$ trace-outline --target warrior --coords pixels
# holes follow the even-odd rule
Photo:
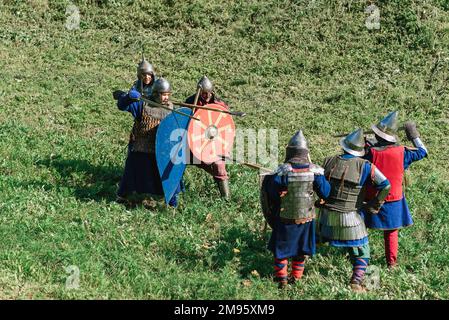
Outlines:
[[[427,156],[427,149],[421,140],[415,123],[410,121],[406,122],[404,126],[407,138],[412,142],[416,149],[413,149],[399,145],[396,133],[398,129],[398,111],[393,111],[376,125],[372,125],[372,129],[375,134],[376,142],[367,144],[368,148],[366,159],[383,172],[391,184],[391,188],[378,214],[373,215],[368,212],[364,215],[365,222],[367,227],[373,229],[383,230],[384,234],[385,256],[387,265],[390,269],[395,266],[397,262],[398,248],[398,229],[412,225],[413,221],[404,195],[403,186],[404,171],[414,162],[422,159]],[[375,191],[373,187],[369,186],[366,193],[366,200],[369,201],[374,197]]]
[[[226,199],[229,199],[230,195],[229,184],[229,178],[226,169],[225,163],[223,159],[218,160],[210,164],[205,163],[196,159],[192,161],[193,163],[207,172],[212,175],[214,179],[218,186],[221,196]],[[221,100],[217,97],[214,91],[214,86],[212,82],[204,75],[197,84],[197,94],[189,97],[184,101],[187,103],[202,106],[212,103],[220,105],[224,107],[229,111],[229,107]],[[195,164],[199,162],[199,164]]]
[[[364,206],[366,210],[374,213],[378,211],[390,189],[390,184],[387,178],[374,166],[368,161],[362,158],[365,154],[365,143],[362,129],[357,129],[339,141],[344,153],[342,154],[326,158],[324,162],[324,173],[331,186],[331,191],[321,208],[319,214],[319,224],[318,231],[322,242],[329,242],[330,246],[347,248],[353,267],[353,273],[350,281],[351,289],[357,292],[366,291],[362,285],[367,266],[370,258],[370,250],[367,231],[362,217],[358,211]],[[362,188],[370,182],[374,185],[377,192],[372,200],[364,205]]]
[[[124,173],[117,194],[117,198],[118,202],[127,202],[127,197],[134,192],[138,194],[147,194],[159,196],[163,194],[161,179],[159,175],[155,154],[155,141],[156,133],[159,123],[171,112],[165,109],[154,107],[143,101],[139,92],[135,90],[131,90],[126,94],[122,94],[118,99],[117,105],[120,110],[130,112],[134,119],[134,124],[130,136],[128,148],[128,155],[126,160]],[[150,100],[166,106],[172,110],[174,105],[170,102],[171,88],[170,84],[165,78],[159,78],[154,83]],[[173,207],[177,207],[177,194],[181,191],[179,187],[170,201],[169,205]],[[145,199],[143,203],[153,203],[149,199]]]
[[[134,83],[130,90],[134,90],[139,92],[142,96],[150,97],[152,92],[152,87],[154,83],[156,76],[155,71],[152,65],[143,57],[141,61],[137,67],[137,79]]]
[[[321,198],[326,198],[330,191],[330,185],[323,175],[324,169],[310,162],[309,151],[306,139],[300,129],[290,140],[286,149],[285,163],[281,165],[275,173],[264,177],[261,189],[261,200],[264,213],[273,230],[268,246],[274,255],[274,278],[281,288],[285,287],[288,282],[293,283],[300,279],[303,274],[306,256],[312,256],[316,250],[314,217],[315,219],[314,192]],[[291,272],[288,276],[288,258],[292,258]]]

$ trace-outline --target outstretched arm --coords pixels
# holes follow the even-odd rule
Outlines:
[[[140,93],[134,90],[130,90],[127,95],[122,95],[118,98],[117,102],[117,106],[119,110],[126,111],[130,112],[133,116],[135,118],[139,116],[141,114],[143,106],[143,101],[139,99],[141,97]]]
[[[428,151],[426,147],[420,138],[419,132],[417,130],[415,122],[407,121],[404,125],[406,132],[407,137],[413,144],[417,150],[406,149],[404,153],[404,169],[407,169],[413,162],[418,161],[422,159],[428,155]]]

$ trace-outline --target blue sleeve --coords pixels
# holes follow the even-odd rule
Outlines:
[[[404,169],[407,169],[413,162],[418,161],[422,159],[427,156],[427,153],[425,149],[420,147],[418,150],[411,150],[406,148],[404,154]]]
[[[130,99],[128,95],[124,95],[118,99],[117,104],[118,109],[122,111],[126,111],[130,112],[133,116],[135,118],[137,118],[141,116],[143,107],[143,101],[135,101],[131,99]]]
[[[324,175],[315,175],[313,184],[314,190],[320,198],[325,199],[329,196],[331,188],[330,184],[326,179]]]
[[[360,186],[362,186],[371,181],[370,177],[371,169],[371,163],[366,162],[364,165],[362,172],[362,175],[360,181]]]
[[[133,90],[141,92],[140,91],[140,81],[138,80],[136,80],[133,84],[130,89],[130,91]]]

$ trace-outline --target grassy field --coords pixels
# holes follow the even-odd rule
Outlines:
[[[449,160],[447,151],[449,129],[449,0],[390,0],[374,1],[380,11],[380,29],[369,30],[365,25],[367,1],[331,0],[295,1],[200,1],[117,1],[113,0],[75,1],[81,16],[80,29],[68,30],[65,26],[68,1],[34,0],[2,0],[0,8],[0,299],[408,299],[449,299]],[[391,272],[386,271],[381,233],[371,230],[372,264],[380,268],[380,287],[364,295],[352,294],[348,285],[351,267],[347,257],[332,248],[321,247],[318,254],[308,261],[303,282],[280,293],[272,280],[272,254],[265,248],[270,233],[262,234],[263,220],[258,200],[258,172],[238,165],[229,165],[232,199],[229,203],[220,200],[212,178],[200,169],[189,167],[185,175],[187,188],[176,211],[162,207],[152,212],[142,207],[128,210],[113,201],[123,169],[132,117],[118,110],[110,92],[115,89],[127,89],[133,81],[142,46],[157,70],[171,81],[176,99],[181,100],[195,91],[196,81],[205,73],[214,81],[219,94],[233,109],[248,112],[248,117],[235,119],[237,128],[279,128],[279,160],[283,159],[285,143],[301,127],[309,141],[312,159],[321,165],[323,158],[339,151],[338,142],[332,135],[372,124],[392,110],[399,110],[401,121],[416,120],[431,157],[412,166],[406,193],[415,223],[412,227],[400,231],[399,267]],[[78,266],[80,274],[78,290],[66,288],[67,273],[65,267]]]

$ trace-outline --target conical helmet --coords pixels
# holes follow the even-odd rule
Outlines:
[[[307,142],[301,129],[292,136],[288,144],[287,148],[304,149],[308,149]]]
[[[397,142],[396,133],[398,129],[398,111],[394,111],[390,113],[387,116],[377,124],[376,125],[372,125],[371,127],[375,134],[382,138],[383,139],[390,142]]]
[[[348,153],[355,156],[364,156],[365,154],[365,142],[363,133],[363,129],[356,129],[356,130],[349,134],[345,137],[340,140],[340,144],[343,149],[344,150]]]
[[[162,78],[158,78],[154,83],[152,89],[152,95],[155,96],[161,93],[171,93],[171,86],[169,82],[164,78],[160,77]]]
[[[137,75],[138,79],[141,79],[144,73],[145,74],[152,74],[154,78],[155,74],[155,72],[153,67],[143,56],[142,59],[140,63],[138,64],[137,69]]]
[[[197,84],[197,88],[199,88],[204,92],[213,92],[214,88],[214,87],[213,83],[209,80],[207,76],[204,75],[198,82]]]
[[[292,136],[286,148],[286,157],[285,162],[299,162],[303,161],[307,159],[308,151],[309,153],[307,142],[303,133],[301,129]]]

